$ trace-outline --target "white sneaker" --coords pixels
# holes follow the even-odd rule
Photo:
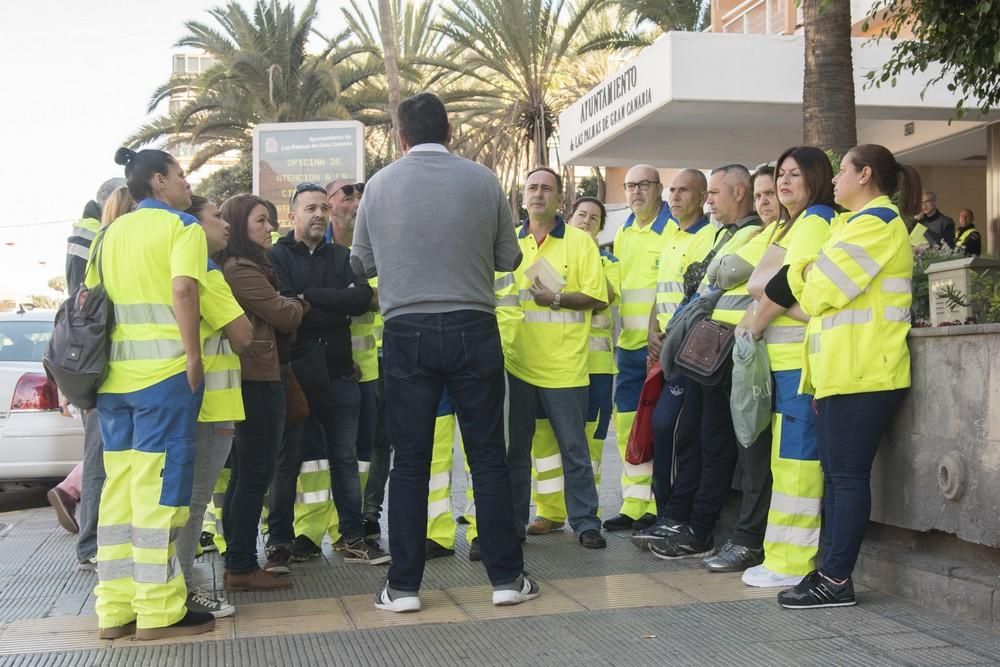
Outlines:
[[[375,607],[378,609],[397,613],[414,612],[421,610],[421,603],[420,598],[416,595],[402,596],[394,599],[390,596],[387,583],[384,588],[375,597]]]
[[[196,586],[191,588],[188,594],[186,605],[189,611],[210,614],[216,618],[222,618],[230,616],[235,613],[235,606],[222,598],[217,598],[212,595],[199,586]]]
[[[744,571],[741,578],[744,584],[752,587],[767,588],[787,588],[796,586],[802,580],[804,575],[787,575],[772,571],[767,568],[763,565],[758,565]]]
[[[525,574],[523,577],[522,589],[518,590],[494,590],[492,594],[492,601],[494,605],[503,606],[516,605],[537,598],[540,593],[538,584]]]

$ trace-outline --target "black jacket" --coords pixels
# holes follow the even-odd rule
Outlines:
[[[362,315],[369,310],[374,291],[369,285],[356,277],[349,264],[349,250],[339,245],[323,242],[311,253],[307,245],[294,239],[294,231],[279,239],[268,255],[275,270],[281,295],[292,297],[302,294],[312,307],[304,316],[298,330],[296,346],[318,339],[325,343],[328,369],[331,377],[350,376],[353,372],[350,326],[350,316]]]

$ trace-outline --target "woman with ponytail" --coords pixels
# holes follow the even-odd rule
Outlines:
[[[810,318],[806,331],[806,350],[800,392],[815,395],[817,448],[824,476],[823,516],[824,530],[822,564],[794,587],[777,595],[782,607],[796,609],[856,605],[852,576],[871,510],[870,470],[881,439],[910,382],[910,362],[906,339],[910,328],[911,285],[913,266],[908,230],[900,213],[909,217],[919,209],[921,188],[919,176],[912,167],[900,165],[890,151],[879,145],[860,145],[847,152],[833,181],[836,202],[849,211],[833,229],[830,238],[817,255],[797,258],[787,266],[787,289]],[[771,282],[768,286],[768,297],[783,299]]]
[[[135,210],[118,218],[95,239],[85,280],[89,287],[101,282],[115,308],[108,373],[98,392],[97,405],[104,445],[105,484],[101,498],[98,522],[98,583],[95,590],[100,639],[115,639],[134,633],[139,640],[198,634],[214,629],[214,616],[187,609],[187,588],[175,549],[175,537],[188,520],[195,457],[194,434],[204,389],[199,288],[205,286],[208,261],[206,233],[195,217],[183,211],[191,205],[191,192],[180,166],[168,153],[157,150],[134,151],[121,147],[114,160],[124,166],[128,190],[138,204]]]

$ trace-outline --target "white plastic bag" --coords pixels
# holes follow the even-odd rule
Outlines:
[[[740,444],[745,447],[751,446],[770,423],[772,411],[772,379],[766,345],[763,340],[755,342],[749,332],[742,328],[737,331],[733,351],[732,387],[730,405],[734,430]]]

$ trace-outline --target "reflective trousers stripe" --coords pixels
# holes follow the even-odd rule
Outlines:
[[[103,546],[110,546],[122,544],[132,544],[135,548],[166,549],[176,538],[180,528],[144,528],[127,524],[117,524],[113,525],[98,526],[98,545]]]
[[[184,349],[181,341],[173,339],[158,339],[156,340],[135,340],[113,341],[111,346],[110,361],[120,361],[174,359],[184,356]]]
[[[303,461],[300,467],[300,474],[310,473],[324,471],[329,471],[329,462],[325,459],[321,459],[319,460],[315,460]]]
[[[358,460],[358,470],[360,474],[365,474],[369,472],[371,464],[370,461],[366,461]]]
[[[822,329],[827,330],[838,326],[847,325],[855,325],[864,324],[872,321],[873,314],[871,308],[865,309],[852,309],[842,310],[832,315],[828,316],[822,318]]]
[[[449,487],[450,486],[451,478],[450,472],[441,472],[430,475],[428,489],[432,491]]]
[[[819,544],[820,532],[820,528],[803,528],[792,526],[769,523],[765,532],[764,543],[774,543],[789,544],[806,547],[815,547]]]
[[[147,303],[125,304],[115,303],[114,308],[116,323],[133,325],[150,324],[158,324],[167,325],[176,324],[176,319],[172,307],[168,305]]]
[[[562,465],[561,455],[557,453],[553,455],[535,459],[533,459],[536,471],[540,473],[560,469]]]
[[[69,242],[67,248],[67,254],[75,256],[87,261],[89,260],[90,251],[89,247],[84,246],[73,242]]]
[[[683,283],[676,281],[657,282],[657,291],[662,292],[668,292],[683,293],[684,289]]]
[[[647,485],[628,485],[623,488],[623,498],[633,499],[637,500],[648,501],[652,500],[652,493],[651,486]]]
[[[632,478],[639,477],[648,477],[652,475],[653,467],[651,461],[642,464],[634,465],[627,462],[623,461],[623,474],[628,477]]]
[[[428,518],[435,518],[451,511],[451,501],[449,497],[447,497],[428,503]]]
[[[331,493],[329,489],[325,489],[317,491],[305,492],[296,494],[296,502],[300,504],[314,504],[327,502],[331,500]]]
[[[534,480],[533,484],[535,488],[535,492],[539,494],[549,494],[563,491],[564,487],[564,480],[563,475],[545,480]]]
[[[110,581],[130,577],[137,583],[150,584],[164,584],[181,575],[181,568],[178,556],[174,555],[165,563],[155,564],[135,562],[131,559],[125,558],[110,560],[103,560],[98,562],[98,576],[100,581]]]
[[[822,505],[822,498],[814,498],[794,496],[789,495],[772,490],[770,509],[782,513],[791,515],[820,516]]]
[[[358,316],[351,316],[351,324],[372,324],[374,321],[374,313],[370,312],[367,312],[363,314]]]
[[[552,310],[526,310],[524,313],[524,322],[537,323],[584,323],[586,314],[582,311],[560,310],[556,311]]]
[[[98,560],[98,578],[102,581],[109,581],[133,576],[133,560],[130,558],[121,558],[110,560]]]
[[[241,384],[241,374],[239,370],[233,369],[228,370],[212,371],[204,373],[205,391],[218,391],[222,390],[240,388]]]

